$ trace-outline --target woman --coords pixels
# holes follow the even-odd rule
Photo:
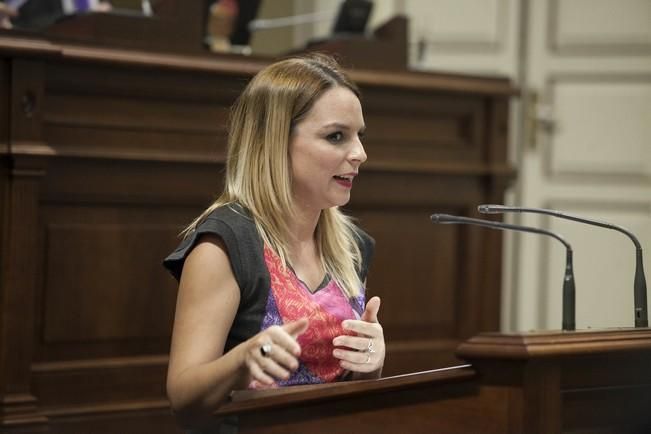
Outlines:
[[[365,127],[358,91],[334,60],[324,55],[312,55],[284,60],[266,67],[252,79],[232,109],[225,187],[221,196],[186,229],[184,242],[165,261],[165,265],[180,281],[169,366],[167,388],[171,404],[181,421],[191,425],[201,424],[235,389],[269,387],[380,377],[385,350],[382,328],[376,319],[381,300],[374,296],[364,307],[364,285],[374,241],[338,210],[349,201],[351,188],[360,166],[367,159],[361,140]]]

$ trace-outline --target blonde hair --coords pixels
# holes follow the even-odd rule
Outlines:
[[[292,190],[291,162],[289,158],[289,142],[293,127],[305,117],[315,102],[326,90],[339,86],[348,88],[359,98],[360,94],[358,89],[341,69],[335,60],[323,54],[310,54],[304,56],[286,59],[267,66],[250,81],[232,108],[229,133],[224,192],[214,202],[182,232],[187,236],[216,208],[232,203],[238,203],[248,210],[264,243],[276,252],[286,267],[289,254],[288,241],[291,232],[286,222],[295,215]],[[334,207],[322,211],[315,232],[315,241],[322,265],[330,277],[337,282],[348,297],[358,296],[362,284],[358,274],[361,264],[361,254],[356,239],[359,235],[350,218]]]

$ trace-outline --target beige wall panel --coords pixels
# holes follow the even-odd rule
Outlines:
[[[556,80],[551,86],[554,103],[554,116],[558,121],[551,142],[550,166],[552,174],[564,174],[568,173],[587,175],[596,174],[638,176],[651,176],[651,148],[645,138],[651,136],[651,77],[630,80],[625,77],[607,77],[603,80],[592,80],[588,77],[577,77],[571,80]]]
[[[412,41],[424,37],[431,47],[475,50],[496,49],[504,43],[504,32],[506,0],[410,0],[405,3],[406,12],[412,19],[410,32]]]
[[[553,0],[550,16],[551,36],[553,44],[557,49],[595,49],[624,48],[642,50],[651,50],[651,0]]]
[[[465,72],[472,74],[506,75],[511,77],[515,76],[516,67],[517,33],[517,18],[520,11],[520,4],[518,0],[437,0],[433,1],[421,0],[405,0],[399,10],[410,18],[410,66],[417,69]]]

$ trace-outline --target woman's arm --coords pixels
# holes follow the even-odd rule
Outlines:
[[[294,337],[307,327],[307,321],[289,324],[282,327],[271,327],[223,354],[224,346],[240,302],[240,291],[232,271],[225,245],[219,237],[205,234],[186,259],[180,281],[173,332],[167,381],[167,391],[172,407],[183,425],[200,425],[209,419],[211,414],[228,396],[232,390],[244,388],[254,379],[264,384],[271,384],[276,378],[287,378],[290,371],[299,367],[296,357],[301,351]],[[274,343],[274,353],[269,357],[262,356],[259,348],[266,343]]]
[[[214,409],[227,397],[231,390],[245,386],[247,380],[243,362],[242,348],[235,348],[226,355],[222,355],[227,336],[239,304],[240,292],[231,269],[225,246],[219,237],[205,234],[186,259],[180,281],[174,323],[167,380],[167,391],[172,407],[181,419],[193,419]]]

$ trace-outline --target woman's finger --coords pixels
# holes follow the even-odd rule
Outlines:
[[[368,364],[372,361],[373,357],[372,353],[356,351],[352,351],[340,349],[335,349],[333,352],[333,356],[341,360],[357,364]]]
[[[268,328],[265,332],[270,340],[274,342],[274,346],[278,346],[285,349],[288,352],[296,356],[300,355],[301,350],[300,346],[294,337],[289,333],[283,327],[277,326],[273,326]]]
[[[254,361],[247,363],[247,365],[252,379],[266,385],[272,385],[275,380],[265,373],[259,365]]]
[[[370,353],[340,350],[334,350],[333,355],[340,359],[340,366],[343,368],[352,372],[367,373],[375,371],[381,368],[381,359],[375,354]]]
[[[376,323],[378,322],[378,313],[381,304],[381,300],[379,296],[375,296],[370,299],[366,305],[365,310],[361,316],[362,320],[367,322]]]
[[[367,337],[351,336],[347,335],[343,335],[337,337],[333,339],[333,345],[337,347],[345,347],[356,350],[361,351],[367,351],[371,346],[371,348],[376,344],[371,345],[372,338]]]
[[[383,335],[382,326],[378,323],[370,323],[365,321],[359,320],[346,320],[342,322],[343,329],[350,331],[366,336],[375,338],[379,338]]]
[[[288,378],[290,374],[289,371],[280,366],[274,359],[260,355],[258,360],[258,364],[265,373],[274,378],[284,380]]]
[[[298,337],[300,334],[304,333],[307,329],[310,321],[306,318],[301,318],[301,319],[285,324],[281,328],[294,338]]]
[[[286,349],[281,346],[277,344],[272,344],[268,346],[269,352],[266,356],[261,353],[264,358],[271,359],[284,368],[289,371],[295,371],[298,367],[299,364],[297,358]]]

